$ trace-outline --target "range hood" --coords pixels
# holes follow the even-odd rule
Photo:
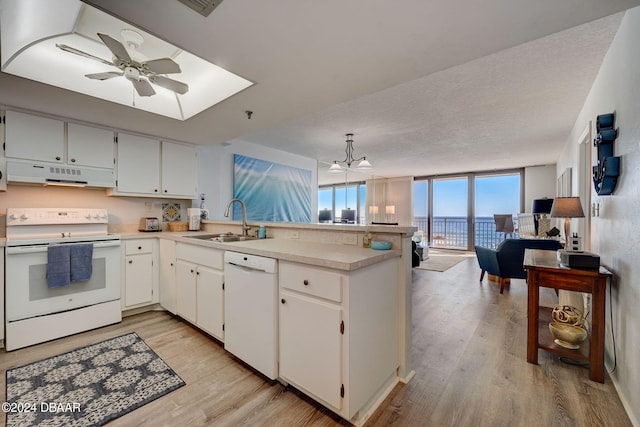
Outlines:
[[[115,188],[115,178],[113,170],[84,167],[80,166],[52,163],[38,162],[7,159],[7,164],[6,168],[7,176],[7,182],[20,183],[28,183],[46,185],[55,185],[84,187]]]

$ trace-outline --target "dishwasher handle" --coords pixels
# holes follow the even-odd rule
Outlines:
[[[243,270],[248,271],[253,271],[266,272],[264,269],[256,268],[249,266],[244,265],[231,262],[226,262],[225,264],[236,267]]]

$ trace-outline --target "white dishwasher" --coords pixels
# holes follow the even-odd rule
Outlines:
[[[278,293],[278,264],[276,259],[226,251],[224,257],[225,294],[224,299],[224,348],[231,353],[271,379],[276,379],[278,375],[278,307],[277,301]]]

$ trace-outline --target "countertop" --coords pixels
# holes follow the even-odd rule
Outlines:
[[[166,232],[146,232],[124,233],[120,234],[122,240],[146,238],[163,238],[185,243],[224,250],[232,251],[318,266],[347,271],[356,270],[389,259],[401,256],[401,250],[375,250],[359,246],[300,241],[288,239],[275,239],[271,238],[265,239],[230,242],[220,242],[190,238],[185,236],[207,235],[213,233],[207,232]]]

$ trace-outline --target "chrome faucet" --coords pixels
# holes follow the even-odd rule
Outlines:
[[[224,217],[229,217],[230,213],[230,209],[234,202],[240,203],[242,211],[242,236],[248,236],[248,231],[252,228],[247,225],[246,216],[246,208],[244,203],[241,199],[233,198],[228,204],[224,213]]]

